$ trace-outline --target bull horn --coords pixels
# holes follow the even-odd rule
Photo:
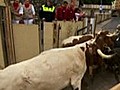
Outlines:
[[[108,59],[112,58],[115,54],[107,55],[103,53],[100,49],[97,49],[97,53],[104,59]]]

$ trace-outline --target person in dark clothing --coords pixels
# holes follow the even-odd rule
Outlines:
[[[45,21],[48,22],[53,22],[51,21],[55,20],[55,7],[52,2],[51,0],[47,0],[46,4],[43,4],[40,9],[39,14],[40,18]]]
[[[44,22],[43,24],[44,20],[46,22],[51,22],[55,20],[55,6],[54,6],[52,1],[50,0],[46,0],[46,3],[41,6],[39,12],[39,16],[41,20],[41,43],[43,47],[44,45],[44,41],[43,43],[44,39],[43,41],[44,37],[43,34],[44,36]]]

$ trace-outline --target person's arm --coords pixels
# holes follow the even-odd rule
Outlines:
[[[35,16],[35,9],[33,5],[32,4],[32,8],[33,16]]]
[[[54,9],[52,20],[55,20],[56,14]]]
[[[41,6],[39,10],[39,16],[41,20],[43,17],[43,10]]]
[[[55,18],[57,21],[58,16],[58,12],[56,7],[55,12]]]
[[[23,6],[21,4],[19,12],[20,17],[22,14],[23,16]]]

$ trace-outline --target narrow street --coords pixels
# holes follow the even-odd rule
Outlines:
[[[109,20],[105,21],[101,23],[96,26],[96,31],[103,30],[107,30],[111,32],[114,32],[116,29],[118,24],[120,24],[120,17],[113,17]]]

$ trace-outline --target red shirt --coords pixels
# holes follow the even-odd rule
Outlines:
[[[56,10],[56,16],[57,20],[63,20],[63,12],[62,14],[63,9],[61,5],[60,8],[59,6]]]
[[[56,11],[56,16],[57,20],[65,20],[69,21],[73,19],[74,17],[74,10],[72,8],[68,7],[61,6],[57,8]]]
[[[74,17],[74,11],[72,7],[69,7],[67,14],[67,19],[68,21],[73,19]]]

